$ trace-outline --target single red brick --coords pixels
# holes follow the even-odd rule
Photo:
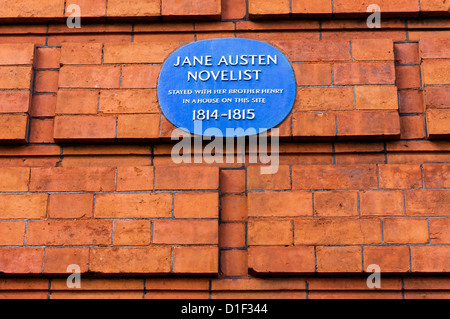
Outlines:
[[[293,226],[291,220],[267,220],[253,219],[248,222],[248,246],[259,245],[293,245]]]
[[[366,136],[381,137],[398,137],[400,134],[400,120],[397,112],[389,112],[385,111],[381,112],[357,111],[353,112],[340,112],[336,114],[337,118],[337,135],[347,137],[362,137]],[[352,122],[352,126],[348,124]]]
[[[0,221],[0,246],[24,246],[25,226],[25,221]]]
[[[218,263],[219,256],[217,247],[199,246],[192,246],[188,247],[173,247],[173,273],[198,274],[217,274],[219,266]]]
[[[386,243],[391,244],[425,244],[429,242],[429,236],[428,225],[427,220],[423,219],[395,218],[384,219],[383,225],[384,235],[384,239]]]
[[[122,246],[120,245],[129,246],[150,245],[151,239],[151,224],[149,221],[133,220],[118,220],[114,222],[114,234],[113,245],[116,246]]]
[[[162,16],[168,17],[185,16],[210,17],[220,17],[221,13],[221,1],[217,0],[197,0],[191,1],[190,6],[186,6],[185,4],[180,2],[176,0],[162,0],[161,7],[161,12]]]
[[[219,186],[219,169],[215,167],[157,167],[155,169],[155,190],[192,190],[196,189],[201,190],[218,190]]]
[[[294,113],[293,118],[293,135],[297,137],[322,137],[320,138],[334,137],[336,133],[335,119],[335,115],[331,113]]]
[[[423,169],[425,185],[426,188],[450,188],[450,164],[424,164]]]
[[[245,183],[246,175],[244,170],[220,170],[220,191],[223,193],[241,193],[245,192]]]
[[[77,115],[82,114],[97,114],[99,103],[99,90],[60,90],[57,95],[56,114],[68,115],[71,114]]]
[[[317,271],[323,273],[360,273],[362,270],[362,258],[361,247],[316,247],[317,261]]]
[[[0,46],[0,65],[29,65],[33,64],[33,61],[35,53],[35,48],[34,44],[28,43],[20,43],[8,44],[2,43]],[[2,3],[2,8],[5,9],[4,7],[5,3]]]
[[[331,16],[332,10],[332,0],[319,0],[313,3],[311,1],[303,0],[292,0],[292,14],[295,16],[299,15],[316,16],[320,15],[321,16]]]
[[[171,257],[171,248],[167,246],[151,246],[149,247],[127,247],[113,248],[109,247],[105,248],[90,248],[90,262],[89,271],[93,272],[109,274],[120,273],[140,274],[147,273],[170,273]]]
[[[433,38],[424,38],[420,40],[418,45],[420,49],[420,57],[423,59],[444,59],[449,58],[450,54],[450,41],[447,39],[443,39],[437,38],[431,37]],[[440,3],[440,1],[432,0],[424,0],[425,7],[431,2],[435,2]],[[447,4],[447,9],[450,9],[448,2]]]
[[[68,268],[71,265],[76,265],[80,267],[80,272],[85,274],[88,270],[89,260],[89,248],[56,248],[49,247],[45,248],[44,267],[44,273],[59,274],[67,274],[69,269],[69,271],[74,271],[72,270]]]
[[[43,264],[43,260],[44,248],[0,248],[0,272],[7,274],[38,274],[42,273]]]
[[[396,86],[359,86],[355,88],[355,105],[356,109],[367,110],[398,110],[399,107],[398,102],[398,92]]]
[[[174,199],[174,218],[219,218],[219,197],[217,193],[176,193]]]
[[[428,191],[422,190],[420,191],[409,191],[405,192],[406,196],[406,211],[408,216],[448,216],[447,208],[450,204],[450,192],[445,190],[434,190]]]
[[[220,257],[220,267],[222,276],[247,276],[248,272],[248,255],[247,251],[241,250],[224,250],[220,252],[221,259]]]
[[[30,130],[29,142],[32,143],[42,144],[45,143],[54,143],[53,135],[54,131],[54,119],[31,119]]]
[[[247,7],[246,0],[223,0],[222,3],[222,19],[225,20],[240,20],[245,18],[247,13]]]
[[[247,197],[240,195],[234,195],[230,196],[221,196],[221,221],[243,221],[247,220],[248,213],[247,210]]]
[[[100,92],[99,113],[127,114],[128,113],[132,114],[139,113],[159,113],[160,111],[157,100],[157,94],[156,90],[109,90]]]
[[[381,225],[379,219],[338,218],[328,218],[324,219],[296,219],[294,228],[295,234],[295,245],[350,245],[373,244],[378,244],[382,242],[381,231]]]
[[[26,1],[14,2],[2,1],[1,5],[2,9],[0,16],[2,18],[15,18],[19,17],[24,18],[55,18],[63,16],[64,8],[64,0],[46,0],[39,3],[31,0],[24,0]]]
[[[142,166],[140,167],[118,167],[117,172],[117,182],[116,191],[153,191],[154,175],[154,166]]]
[[[56,69],[60,67],[60,63],[61,49],[56,47],[50,47],[48,48],[37,48],[36,51],[36,58],[35,67],[37,69]]]
[[[96,194],[94,217],[98,218],[168,218],[172,217],[172,194],[166,193],[138,193],[136,194]]]
[[[29,91],[0,91],[0,113],[27,113],[29,109],[30,105],[30,99],[31,95]]]
[[[164,221],[160,220],[155,220],[153,223],[153,243],[158,244],[178,244],[189,245],[212,244],[218,244],[218,221],[211,220],[168,220]]]
[[[426,138],[425,120],[423,115],[413,115],[409,116],[400,116],[401,133],[400,138],[404,140],[409,139],[422,139]]]
[[[70,219],[75,219],[88,218],[92,216],[93,206],[93,194],[51,194],[49,198],[48,213],[50,218],[63,219],[61,218]]]
[[[394,45],[392,40],[388,39],[356,39],[352,41],[352,56],[355,61],[390,61],[394,60]]]
[[[394,44],[395,54],[395,62],[398,64],[417,64],[420,62],[419,53],[419,47],[418,43],[396,43]]]
[[[265,175],[261,174],[261,168],[258,166],[251,166],[247,168],[247,190],[287,190],[291,188],[290,166],[280,166],[278,172],[275,174],[269,175]]]
[[[312,273],[315,271],[314,252],[314,247],[249,247],[248,264],[250,271],[260,274],[266,274],[270,273],[274,274],[281,273]]]
[[[30,190],[33,191],[68,192],[85,191],[89,192],[102,191],[114,191],[115,169],[106,167],[102,168],[98,167],[76,167],[72,168],[31,168],[31,175]]]
[[[381,8],[381,12],[386,13],[419,13],[419,5],[417,1],[411,0],[403,0],[394,2],[387,0],[383,0],[378,2],[378,4]],[[371,0],[365,0],[357,2],[350,1],[346,0],[335,0],[334,5],[334,13],[337,14],[359,13],[363,13],[367,14],[367,8],[372,4]]]
[[[354,97],[354,92],[352,87],[326,87],[324,88],[321,87],[317,88],[302,88],[298,90],[296,101],[294,105],[294,110],[299,111],[317,111],[340,110],[353,110],[355,106],[354,105],[355,98]]]
[[[382,273],[393,273],[410,272],[410,265],[409,258],[410,260],[409,247],[407,246],[368,246],[364,248],[364,262],[366,267],[369,265],[374,264],[379,266]]]
[[[399,109],[400,113],[423,113],[425,109],[424,100],[424,96],[422,92],[418,90],[403,90],[399,92]]]
[[[444,218],[440,219],[431,219],[429,220],[430,226],[430,234],[431,244],[449,244],[450,242],[450,232],[448,231],[450,228],[450,218]]]
[[[293,166],[292,172],[293,176],[293,189],[302,190],[308,190],[312,189],[323,190],[344,190],[373,189],[377,189],[376,166],[374,165],[318,165],[299,165],[297,166]]]
[[[446,86],[441,86],[443,87],[426,87],[424,90],[424,94],[425,104],[427,108],[448,109],[450,108],[450,87]]]
[[[287,54],[293,62],[312,62],[335,61],[351,61],[350,48],[350,41],[312,40],[276,40],[272,42]]]
[[[28,125],[29,119],[27,115],[0,115],[0,141],[6,142],[25,143],[27,142],[28,132]]]
[[[354,63],[338,63],[334,64],[334,80],[336,85],[372,85],[395,84],[395,70],[394,63],[386,62],[375,62],[371,63],[365,62],[356,62]]]
[[[119,115],[117,123],[117,138],[119,139],[134,140],[138,141],[148,139],[155,139],[159,137],[160,133],[160,114],[140,114],[138,115]]]
[[[66,2],[65,17],[69,16],[74,13],[67,9],[74,4],[79,6],[81,10],[81,17],[102,17],[106,16],[106,12],[107,0],[99,0],[95,1],[85,0],[68,0]]]
[[[55,122],[54,135],[55,141],[68,141],[66,140],[75,141],[108,141],[115,140],[116,134],[116,116],[95,116],[83,115],[81,116],[55,116]]]
[[[163,63],[170,53],[177,49],[179,44],[176,42],[144,42],[140,43],[108,43],[104,45],[104,56],[103,63],[107,64],[114,63]]]
[[[0,66],[0,89],[30,89],[31,87],[33,75],[33,71],[31,66]]]
[[[46,94],[40,95],[34,94],[32,100],[31,107],[29,111],[29,115],[35,117],[54,117],[55,115],[56,106],[57,102],[57,98],[56,94]]]
[[[103,44],[99,43],[63,43],[61,49],[61,58],[60,63],[63,65],[72,65],[89,64],[102,64],[102,56]]]
[[[358,216],[358,196],[357,192],[350,191],[346,192],[336,191],[338,192],[314,192],[314,214],[319,217],[344,216],[350,217],[351,216]]]
[[[404,207],[403,191],[369,191],[367,192],[361,192],[360,196],[361,216],[402,216],[405,214]]]
[[[89,220],[75,221],[64,221],[55,220],[51,221],[29,221],[27,227],[27,236],[26,241],[27,245],[35,246],[50,245],[107,245],[111,244],[112,239],[112,222],[110,221]]]
[[[246,245],[246,227],[245,223],[238,223],[234,222],[232,223],[224,223],[220,224],[219,233],[219,248],[244,248]]]
[[[161,65],[137,65],[133,64],[123,66],[122,71],[122,77],[121,88],[140,88],[144,89],[157,87],[158,77],[161,70]]]
[[[323,63],[301,63],[299,64],[294,64],[293,68],[296,75],[296,81],[297,85],[301,86],[314,85],[332,85],[332,79],[331,64]]]
[[[378,165],[379,173],[379,182],[380,188],[385,189],[415,189],[423,187],[422,180],[422,176],[421,167],[418,165],[394,164],[389,164],[385,165]]]
[[[249,0],[248,7],[250,18],[264,17],[267,16],[277,16],[279,17],[283,16],[287,16],[290,12],[290,3],[288,0],[284,0],[280,1],[275,4],[269,2],[265,0]]]
[[[254,217],[287,217],[308,216],[312,216],[312,196],[311,192],[295,191],[297,192],[264,192],[248,193],[248,215]]]
[[[450,83],[450,59],[443,60],[424,60],[422,63],[422,77],[424,85],[443,85]]]
[[[24,194],[18,195],[2,194],[0,197],[0,201],[2,204],[3,209],[2,218],[5,219],[40,219],[46,217],[48,194]],[[0,168],[0,173],[2,170]]]
[[[116,65],[86,65],[78,66],[72,65],[66,65],[61,68],[59,74],[59,88],[83,88],[110,89],[119,88],[120,84],[120,77],[121,67]]]
[[[450,272],[450,263],[448,262],[450,259],[450,248],[447,246],[411,246],[411,252],[412,272],[437,273]]]
[[[4,168],[0,168],[0,192],[28,192],[29,176],[30,169],[28,168],[16,167],[18,168],[12,167],[6,167]]]
[[[44,92],[57,92],[58,90],[58,82],[59,72],[57,71],[53,71],[49,70],[51,71],[37,71],[36,75],[35,84],[35,92],[41,93]]]
[[[431,109],[426,112],[427,123],[428,137],[431,138],[437,138],[448,137],[450,134],[450,110],[444,109]]]
[[[156,0],[143,0],[139,1],[125,0],[110,0],[107,4],[107,16],[110,17],[137,17],[135,16],[145,17],[160,16],[161,12],[160,5],[161,5],[160,1]]]
[[[405,66],[396,66],[396,86],[400,89],[417,89],[421,87],[420,78],[421,80],[420,71],[420,66],[413,66],[407,65]]]

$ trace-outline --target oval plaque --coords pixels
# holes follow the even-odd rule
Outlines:
[[[164,115],[174,125],[192,134],[208,136],[217,136],[217,130],[221,131],[223,137],[238,137],[259,134],[279,125],[290,113],[294,103],[296,91],[295,75],[287,58],[278,50],[267,43],[248,39],[226,38],[194,42],[179,49],[169,56],[163,65],[158,84],[158,98]]]

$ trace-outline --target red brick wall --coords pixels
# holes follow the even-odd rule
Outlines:
[[[66,5],[79,4],[82,10],[81,29],[68,29],[65,23],[64,1],[0,1],[0,124],[0,297],[63,298],[374,298],[448,298],[450,294],[450,213],[450,30],[448,1],[377,1],[382,11],[381,29],[368,29],[365,20],[368,1],[306,1],[226,0],[192,1],[190,8],[175,0],[115,1],[66,1]],[[280,170],[274,175],[260,175],[260,164],[245,163],[176,165],[170,157],[172,125],[162,115],[156,93],[158,74],[167,55],[188,42],[221,37],[251,38],[267,42],[284,52],[293,64],[298,88],[294,109],[280,127]],[[372,290],[366,286],[367,265],[378,264],[382,272],[382,289]],[[78,264],[82,270],[82,289],[66,288],[67,265]]]

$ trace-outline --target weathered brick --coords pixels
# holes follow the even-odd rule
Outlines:
[[[60,64],[65,65],[96,64],[102,64],[102,54],[103,44],[99,43],[63,43],[61,49],[61,57]],[[82,10],[82,15],[84,14]]]
[[[97,114],[98,107],[99,101],[99,92],[96,90],[60,90],[57,95],[56,114],[61,114],[65,115],[72,114],[76,115],[81,114]]]
[[[12,2],[10,1],[2,0],[0,3],[2,10],[0,14],[0,18],[54,18],[63,16],[64,8],[64,0],[47,0],[39,2],[36,2],[32,0],[16,1]]]
[[[418,90],[403,90],[399,92],[399,109],[400,113],[423,113],[425,109],[424,96],[422,92]]]
[[[301,165],[297,166],[293,166],[292,172],[293,176],[293,189],[304,190],[314,189],[321,190],[344,190],[373,189],[377,188],[376,166],[372,165],[341,165],[337,166],[325,165]]]
[[[199,246],[192,246],[188,247],[173,247],[173,273],[199,274],[217,274],[219,265],[218,266],[219,253],[217,247]]]
[[[425,120],[423,115],[408,115],[406,116],[401,116],[400,119],[401,131],[400,138],[405,140],[408,139],[422,139],[426,138]]]
[[[313,3],[307,0],[292,0],[292,14],[295,16],[299,15],[316,16],[330,16],[332,12],[332,0],[319,0]]]
[[[424,90],[424,94],[425,104],[427,108],[446,109],[450,109],[450,87],[446,86],[436,87],[426,87]]]
[[[220,17],[221,13],[221,0],[197,0],[191,1],[190,6],[186,6],[185,4],[180,2],[176,0],[162,0],[161,7],[161,14],[166,17],[188,16],[192,18],[191,16],[202,17]]]
[[[378,2],[379,7],[380,5],[381,12],[388,13],[415,13],[419,12],[419,5],[417,1],[411,0],[402,0],[394,2],[387,0],[383,0]],[[368,6],[373,3],[369,0],[365,0],[357,2],[350,1],[346,0],[336,0],[334,3],[334,13],[337,14],[360,13],[366,13]]]
[[[450,247],[446,246],[411,246],[411,254],[412,272],[436,273],[449,272],[450,270],[450,263],[448,262],[450,259]]]
[[[248,255],[247,251],[239,250],[224,250],[220,252],[220,263],[221,275],[226,276],[247,276],[248,272]]]
[[[420,52],[420,57],[423,59],[445,59],[450,57],[450,42],[448,39],[440,38],[425,38],[420,40],[418,45]],[[450,9],[450,5],[448,3],[446,8]],[[426,0],[423,2],[431,2]],[[439,0],[435,2],[440,2]]]
[[[98,191],[114,191],[115,169],[106,167],[102,168],[98,167],[76,167],[72,168],[31,168],[31,174],[30,191],[37,191],[72,192],[81,191],[93,192]]]
[[[289,0],[281,0],[274,3],[269,1],[263,0],[250,0],[248,3],[248,10],[250,18],[264,17],[269,15],[272,16],[280,16],[278,17],[287,16],[290,12],[290,4]]]
[[[245,223],[238,223],[235,222],[231,223],[221,223],[219,229],[219,248],[245,248],[246,244],[246,227]]]
[[[244,170],[220,170],[220,191],[223,193],[241,193],[245,192],[245,179],[246,179]]]
[[[217,193],[176,193],[174,199],[174,218],[219,218],[219,197]]]
[[[324,273],[360,273],[362,270],[362,260],[361,247],[316,247],[317,261],[317,271]]]
[[[122,246],[120,245],[129,246],[150,245],[151,239],[151,225],[150,221],[140,220],[116,220],[114,223],[114,237],[113,242],[114,246]]]
[[[55,141],[64,141],[68,140],[75,141],[108,141],[114,140],[116,136],[116,116],[107,116],[81,115],[79,116],[56,116],[54,124],[54,135]]]
[[[450,110],[444,109],[431,109],[427,111],[426,116],[427,122],[428,138],[437,138],[448,137],[450,134]]]
[[[159,16],[161,13],[160,5],[160,1],[156,0],[144,0],[138,1],[124,0],[112,0],[107,2],[107,13],[108,17],[137,17],[135,16],[146,17]]]
[[[0,45],[0,65],[29,65],[33,64],[33,61],[35,52],[35,48],[34,44],[28,43],[22,43],[6,44],[4,43]]]
[[[0,66],[0,89],[30,89],[31,87],[33,75],[33,71],[31,66]]]
[[[293,245],[293,226],[291,220],[257,220],[253,219],[248,222],[248,245]]]
[[[43,262],[43,258],[44,248],[0,248],[0,272],[7,274],[40,274],[42,271]]]
[[[338,41],[324,40],[320,41],[316,40],[290,40],[284,41],[278,40],[276,41],[272,41],[275,45],[282,49],[290,58],[294,62],[311,62],[334,61],[351,61],[350,48],[350,41]]]
[[[257,166],[250,166],[247,170],[247,190],[286,190],[291,188],[290,170],[290,166],[280,166],[278,171],[276,174],[266,175],[261,174],[261,167]]]
[[[248,215],[252,217],[285,217],[308,216],[312,216],[312,194],[309,192],[295,191],[297,192],[264,192],[248,193]]]
[[[405,214],[404,209],[404,205],[403,192],[399,191],[370,191],[366,192],[360,192],[360,206],[362,216],[402,216]]]
[[[227,20],[238,20],[243,19],[246,17],[247,11],[247,7],[246,0],[222,0],[222,19]]]
[[[388,39],[356,39],[352,41],[352,56],[355,61],[390,61],[394,60],[394,45],[392,40]]]
[[[325,138],[334,137],[336,133],[336,118],[334,114],[330,113],[294,113],[293,118],[293,135],[297,137],[305,138],[306,137]]]
[[[381,225],[379,219],[338,218],[340,219],[326,218],[327,219],[299,219],[295,220],[295,245],[350,245],[373,244],[377,244],[381,243]]]
[[[327,87],[325,88],[300,88],[297,93],[297,98],[294,107],[295,111],[309,111],[348,110],[354,110],[354,99],[353,88],[349,87]]]
[[[450,225],[450,219],[448,218],[444,218],[440,219],[431,219],[429,220],[430,228],[430,234],[431,244],[450,244],[450,231],[449,233]]]
[[[400,120],[397,112],[376,112],[362,111],[356,112],[341,112],[337,113],[337,136],[354,137],[362,137],[366,136],[383,137],[398,137],[400,134]],[[348,124],[352,122],[352,126]]]
[[[112,221],[94,221],[90,220],[76,221],[59,221],[55,220],[53,221],[29,221],[27,227],[27,233],[26,244],[31,246],[54,245],[106,245],[111,244],[112,238]]]
[[[408,216],[448,216],[448,212],[447,208],[450,204],[450,191],[440,190],[422,190],[418,191],[405,191],[406,201],[406,212]]]
[[[44,273],[57,274],[68,274],[68,265],[78,265],[82,274],[88,271],[89,259],[89,248],[85,247],[81,248],[67,248],[45,247],[44,266]]]
[[[116,191],[149,191],[153,190],[154,176],[154,166],[141,166],[139,167],[118,167],[117,172],[117,180]]]
[[[314,247],[250,247],[248,255],[248,267],[252,272],[264,274],[291,273],[312,273],[315,271],[314,252]]]
[[[231,196],[221,196],[221,221],[243,221],[247,220],[248,215],[247,204],[247,197],[240,195],[235,195]]]
[[[379,172],[379,184],[380,188],[385,189],[415,189],[422,188],[423,185],[422,180],[422,173],[420,165],[393,164],[387,164],[385,165],[378,165]]]
[[[371,63],[363,62],[353,63],[338,63],[334,64],[334,80],[336,85],[380,85],[395,84],[395,70],[394,63],[384,62],[375,62]]]
[[[107,64],[114,63],[163,63],[168,56],[177,48],[179,44],[175,42],[145,42],[141,43],[108,43],[104,45],[104,56],[103,63]]]
[[[133,64],[129,65],[124,65],[122,68],[122,77],[121,88],[139,88],[144,89],[157,87],[158,77],[162,67],[161,65],[146,65]]]
[[[117,123],[117,138],[120,139],[134,140],[151,139],[155,139],[159,137],[160,133],[160,114],[140,114],[138,115],[119,115]]]
[[[219,169],[215,167],[157,167],[155,169],[155,190],[190,190],[194,189],[203,190],[218,190],[219,186]]]
[[[29,91],[0,91],[0,113],[27,113],[29,109],[31,95]]]
[[[368,265],[375,264],[380,267],[382,273],[391,273],[410,272],[410,265],[409,258],[410,260],[409,246],[369,246],[364,248],[364,261],[366,268]]]
[[[120,84],[120,77],[121,67],[114,65],[83,65],[79,66],[71,65],[66,65],[61,68],[59,74],[59,88],[84,88],[107,89],[112,89],[119,88]]]
[[[218,244],[218,221],[202,220],[173,220],[161,221],[157,220],[153,222],[153,243],[158,244],[180,244],[189,245],[212,244]]]
[[[356,86],[355,89],[355,97],[356,109],[365,110],[398,110],[398,94],[396,86]]]
[[[358,216],[358,196],[357,192],[348,191],[348,192],[339,191],[335,192],[314,192],[314,212],[315,216],[322,217],[340,216],[345,217]]]
[[[23,194],[19,195],[1,194],[0,197],[0,201],[3,207],[1,216],[5,219],[40,219],[46,217],[48,194]]]
[[[417,64],[420,62],[419,53],[419,47],[418,43],[395,43],[394,45],[395,51],[394,49],[395,55],[395,62],[398,64]]]
[[[397,218],[389,218],[383,220],[384,241],[389,244],[425,244],[429,242],[429,236],[428,225],[427,220],[423,219]]]
[[[424,60],[422,63],[422,79],[424,85],[435,85],[450,84],[450,59],[446,59],[444,60]]]
[[[94,217],[99,218],[168,218],[172,216],[172,194],[164,193],[155,194],[147,193],[141,193],[137,194],[96,194]]]
[[[421,86],[420,80],[421,78],[420,71],[420,67],[415,65],[405,65],[401,66],[396,66],[396,80],[395,82],[398,89],[419,89]]]
[[[0,246],[23,246],[24,242],[25,232],[25,221],[0,221]]]
[[[109,1],[105,0],[99,0],[95,1],[85,0],[70,0],[66,1],[66,6],[65,15],[69,17],[71,13],[72,14],[68,9],[70,5],[75,4],[79,6],[80,6],[81,12],[81,17],[102,17],[106,16],[107,2]]]
[[[131,247],[109,248],[90,248],[90,260],[89,271],[93,272],[110,274],[119,273],[141,274],[144,273],[170,273],[171,257],[171,249],[167,246],[151,246],[149,247]]]
[[[30,168],[14,167],[2,167],[0,170],[0,192],[24,192],[28,191],[28,187],[30,174]]]
[[[296,75],[296,79],[297,85],[301,86],[314,85],[332,85],[332,79],[331,64],[321,63],[301,63],[299,64],[293,64],[293,68]]]
[[[450,188],[450,164],[424,164],[423,167],[424,180],[426,188]]]
[[[49,218],[54,218],[58,219],[62,218],[69,219],[75,219],[88,218],[92,216],[93,208],[93,194],[51,194],[49,198],[48,210],[48,214]]]
[[[110,90],[100,92],[99,113],[118,113],[122,114],[131,113],[159,113],[160,111],[158,106],[156,90]]]

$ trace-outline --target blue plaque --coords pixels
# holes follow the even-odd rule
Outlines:
[[[287,58],[277,49],[266,43],[249,39],[227,38],[194,42],[182,47],[169,56],[163,65],[158,84],[158,98],[163,114],[174,125],[196,135],[217,136],[217,129],[221,131],[223,137],[237,137],[253,135],[264,132],[280,124],[290,113],[294,103],[296,94],[296,84],[294,72]]]

